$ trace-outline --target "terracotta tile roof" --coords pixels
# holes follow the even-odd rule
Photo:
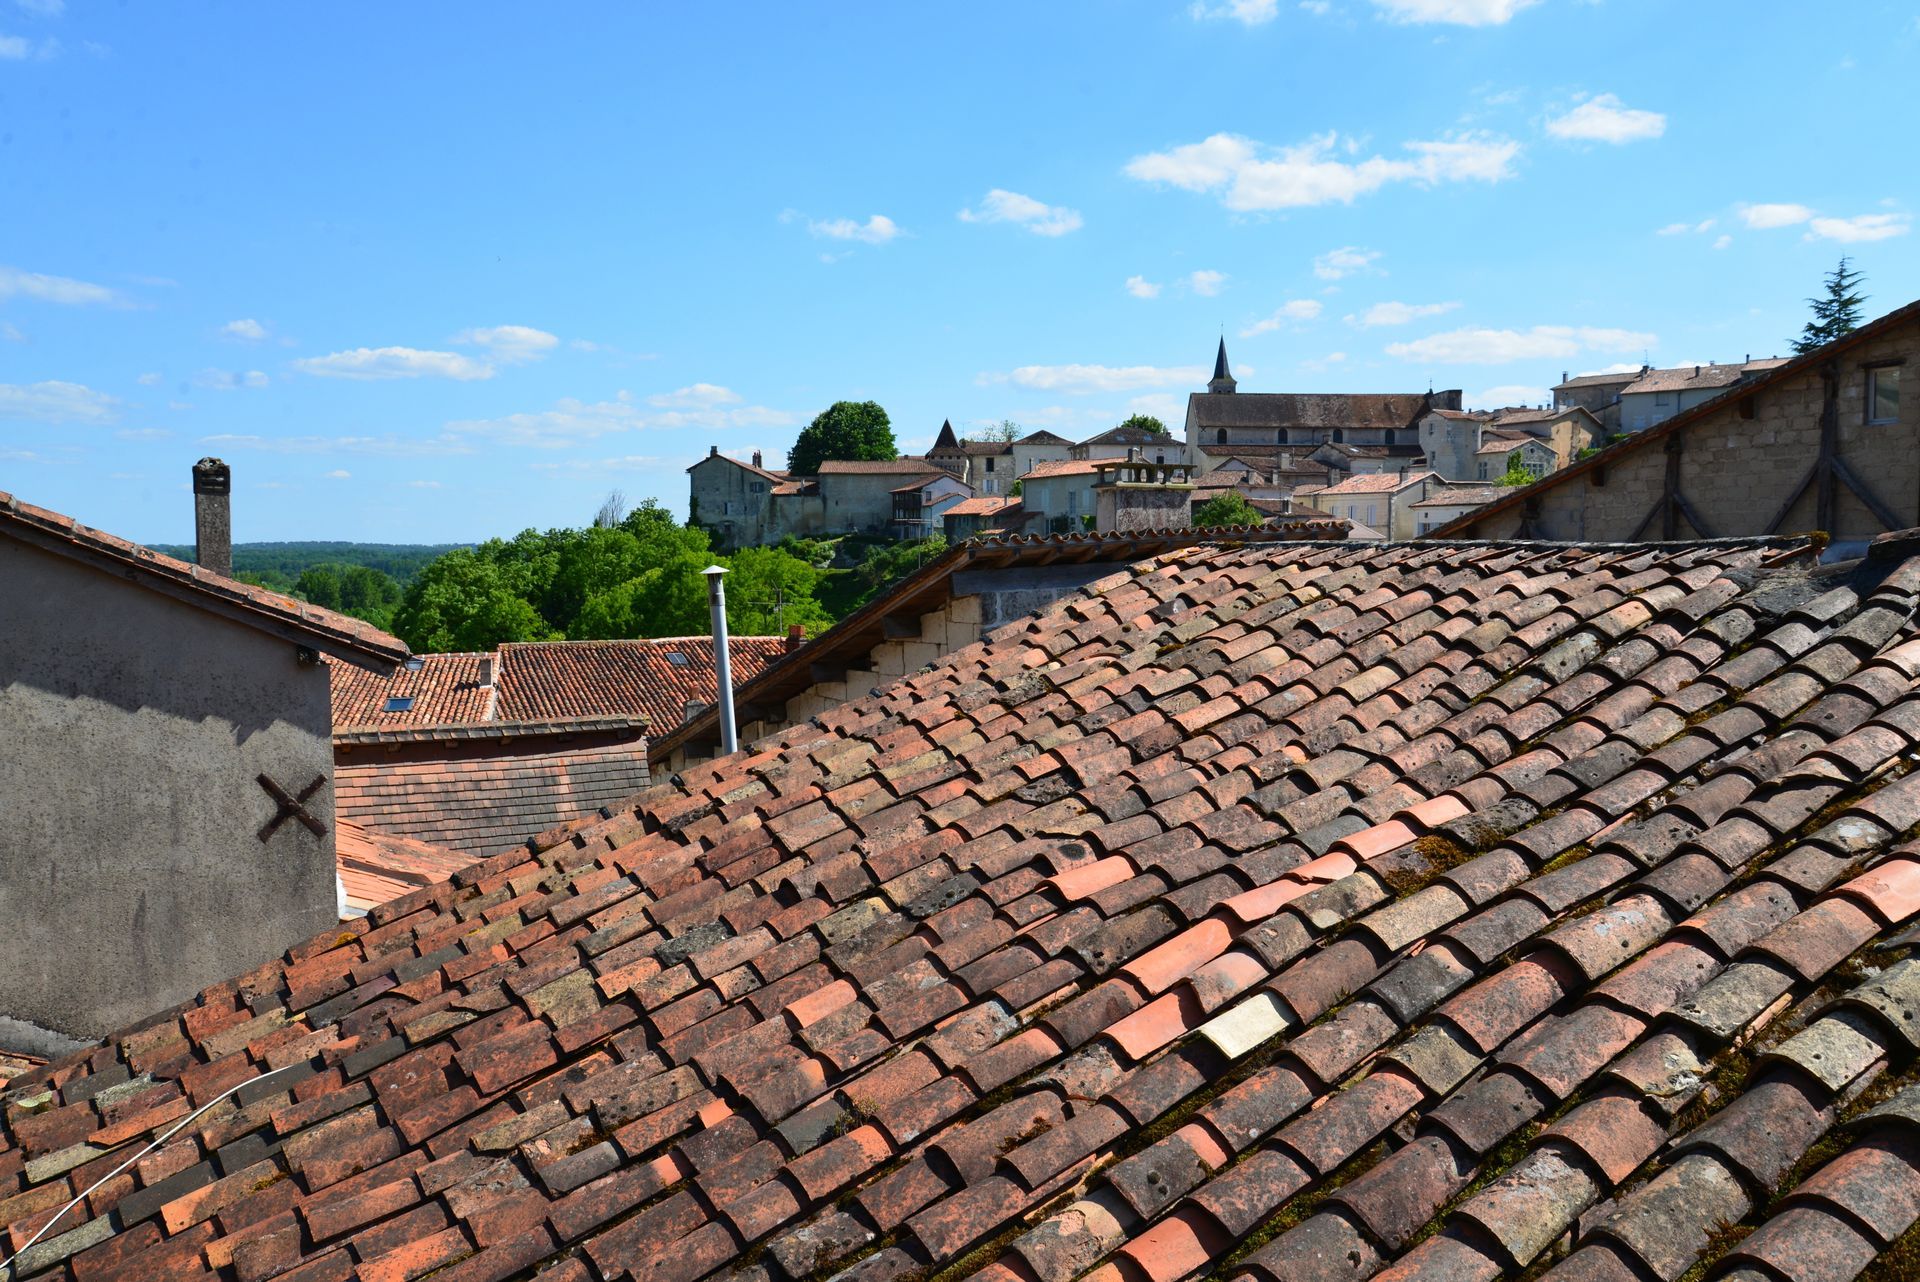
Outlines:
[[[922,458],[901,458],[887,461],[864,460],[860,461],[828,460],[821,463],[818,470],[821,476],[838,474],[853,475],[934,475],[945,471],[939,465]]]
[[[1002,496],[978,496],[962,500],[947,509],[945,516],[985,516],[1005,514],[1010,510],[1021,507],[1021,499]]]
[[[649,779],[645,737],[631,729],[615,735],[583,733],[571,741],[549,736],[529,736],[513,751],[390,757],[378,747],[336,756],[334,786],[336,816],[341,820],[381,834],[420,841],[475,859],[521,845],[530,834],[586,816],[645,787]]]
[[[1410,426],[1427,405],[1425,394],[1301,394],[1232,392],[1234,393],[1190,393],[1189,412],[1200,427],[1255,427],[1346,428],[1384,429]]]
[[[1488,413],[1476,411],[1462,411],[1443,408],[1436,408],[1428,412],[1445,419],[1461,421],[1485,421],[1491,417]]]
[[[1714,390],[1732,386],[1746,376],[1741,366],[1734,365],[1706,365],[1654,370],[1647,372],[1623,390],[1623,395],[1682,390]]]
[[[1039,462],[1019,479],[1044,478],[1066,475],[1091,475],[1098,471],[1101,462],[1110,460],[1062,460]]]
[[[1752,1280],[1851,1278],[1920,1220],[1920,1090],[1915,1083],[1920,826],[1920,564],[1913,539],[1862,565],[1814,570],[1784,541],[1679,545],[1190,546],[1114,576],[884,691],[638,797],[613,818],[477,864],[13,1085],[0,1126],[0,1217],[26,1276],[512,1279],[962,1278],[1015,1280],[1678,1278],[1697,1266]],[[63,1213],[66,1201],[184,1120],[180,1133]]]
[[[346,915],[359,916],[374,907],[408,892],[442,881],[474,862],[473,857],[415,840],[374,831],[352,821],[335,819],[336,860],[345,898]]]
[[[1065,446],[1073,444],[1070,440],[1046,429],[1040,429],[1029,433],[1019,439],[1016,443],[1034,445],[1046,445]]]
[[[716,696],[716,678],[709,636],[601,641],[506,643],[495,652],[416,655],[417,670],[404,665],[385,677],[337,663],[330,666],[335,737],[378,731],[428,730],[496,724],[563,729],[570,723],[615,721],[667,729],[684,719],[688,703],[712,704]],[[734,636],[730,642],[735,685],[750,680],[787,648],[785,637]],[[496,687],[482,686],[482,666],[493,663]],[[388,711],[390,700],[412,699],[410,706]]]
[[[363,621],[218,574],[79,523],[72,518],[25,502],[12,494],[0,490],[0,535],[15,537],[53,553],[94,564],[140,584],[257,629],[284,636],[351,663],[383,667],[400,662],[410,653],[405,643]]]
[[[1504,495],[1504,487],[1489,485],[1457,485],[1431,490],[1427,496],[1413,503],[1413,507],[1437,507],[1490,502]]]
[[[1117,426],[1082,441],[1081,445],[1125,444],[1129,445],[1162,443],[1167,444],[1173,443],[1174,439],[1170,434],[1162,434],[1139,428]]]
[[[513,720],[562,720],[575,717],[644,716],[657,731],[681,723],[689,702],[712,704],[717,688],[711,636],[594,642],[510,643],[501,645],[501,717]],[[748,682],[787,648],[785,637],[734,636],[730,639],[729,656],[735,686]]]
[[[1424,471],[1404,473],[1390,472],[1351,475],[1333,486],[1315,489],[1314,493],[1319,497],[1394,492],[1428,478],[1438,479],[1435,473]]]

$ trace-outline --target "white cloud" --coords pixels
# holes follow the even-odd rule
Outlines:
[[[38,273],[25,272],[15,268],[0,266],[0,299],[16,296],[52,303],[81,305],[88,304],[125,305],[125,300],[115,291],[107,287],[74,279]],[[4,49],[4,38],[0,38],[0,49]]]
[[[541,359],[559,346],[560,340],[553,334],[531,327],[515,325],[469,328],[454,336],[455,344],[481,347],[492,358],[504,364],[519,364]]]
[[[1167,367],[1147,366],[1112,367],[1096,364],[1069,364],[1065,365],[1033,365],[1016,368],[1009,373],[984,373],[975,380],[983,385],[1007,383],[1034,390],[1057,391],[1074,394],[1108,393],[1189,384],[1203,384],[1208,376],[1208,368],[1200,366]]]
[[[676,409],[699,409],[739,403],[743,399],[740,395],[725,387],[708,383],[701,382],[666,393],[646,397],[648,404],[656,407]]]
[[[1405,23],[1440,23],[1470,26],[1498,25],[1506,23],[1518,12],[1534,6],[1540,0],[1374,0],[1375,5],[1390,19]]]
[[[1469,399],[1471,405],[1482,408],[1499,408],[1513,406],[1530,406],[1551,402],[1551,393],[1549,389],[1526,385],[1500,385],[1481,392]]]
[[[15,0],[16,5],[24,11],[43,17],[56,17],[63,13],[66,0]]]
[[[1084,224],[1079,211],[1064,207],[1048,205],[1027,195],[996,188],[989,191],[977,208],[960,210],[957,217],[966,222],[998,223],[1007,222],[1023,226],[1034,234],[1051,237],[1063,235],[1078,229]]]
[[[207,390],[230,391],[242,389],[258,389],[267,387],[270,382],[268,375],[258,369],[241,372],[211,368],[200,371],[192,380],[193,386]]]
[[[1813,217],[1813,211],[1807,206],[1789,203],[1740,204],[1738,211],[1746,226],[1753,229],[1772,229],[1804,223]]]
[[[1651,111],[1626,107],[1617,96],[1609,93],[1596,96],[1582,103],[1565,114],[1547,121],[1545,127],[1549,135],[1562,140],[1603,142],[1617,145],[1633,141],[1655,139],[1663,136],[1666,125],[1666,115]]]
[[[155,372],[146,372],[139,375],[136,381],[142,386],[158,386],[164,383],[165,379],[161,373]]]
[[[1189,276],[1188,282],[1193,293],[1206,297],[1216,296],[1221,292],[1228,277],[1223,273],[1211,270],[1196,270]]]
[[[1411,304],[1395,301],[1389,301],[1376,304],[1357,316],[1348,316],[1348,321],[1365,327],[1389,326],[1407,324],[1414,320],[1446,313],[1459,308],[1461,304],[1455,301],[1426,304]]]
[[[459,354],[394,346],[375,349],[365,347],[294,361],[295,368],[312,375],[360,380],[380,380],[425,377],[442,377],[465,381],[493,378],[496,371],[492,364]]]
[[[1137,299],[1153,299],[1158,297],[1162,289],[1160,284],[1148,281],[1142,276],[1136,275],[1128,278],[1125,283],[1125,287],[1128,293]]]
[[[901,229],[889,218],[883,215],[874,214],[864,223],[848,218],[808,222],[808,230],[813,236],[839,240],[850,240],[873,244],[884,244],[902,235]]]
[[[0,321],[0,340],[12,342],[23,343],[27,341],[26,334],[10,323]]]
[[[1697,223],[1676,222],[1668,224],[1658,229],[1656,234],[1662,236],[1675,236],[1690,233],[1704,234],[1716,227],[1717,219],[1708,218]]]
[[[23,37],[0,35],[0,60],[25,60],[31,52],[31,43]]]
[[[1313,271],[1318,278],[1328,280],[1339,280],[1351,275],[1373,271],[1375,262],[1382,257],[1381,252],[1352,246],[1345,246],[1316,256],[1313,261]]]
[[[174,433],[164,429],[150,428],[142,429],[119,429],[113,435],[118,439],[128,441],[155,441],[171,439]]]
[[[1733,237],[1729,234],[1722,234],[1716,238],[1711,247],[1715,250],[1723,250],[1729,247],[1733,242]]]
[[[1395,159],[1377,155],[1354,161],[1339,158],[1341,153],[1358,155],[1358,145],[1331,132],[1291,146],[1275,148],[1238,135],[1215,134],[1200,142],[1135,157],[1123,171],[1137,180],[1169,185],[1196,192],[1218,192],[1227,209],[1248,212],[1347,203],[1391,183],[1408,182],[1423,186],[1469,181],[1496,182],[1514,175],[1512,165],[1520,150],[1518,142],[1485,133],[1466,133],[1430,141],[1403,143],[1407,156]]]
[[[1291,323],[1310,321],[1321,315],[1324,306],[1316,299],[1295,299],[1285,303],[1270,316],[1242,329],[1240,337],[1252,337],[1279,329]]]
[[[435,480],[414,479],[407,482],[409,488],[426,489],[439,489],[443,488],[442,482]]]
[[[1535,326],[1527,330],[1466,328],[1440,333],[1410,342],[1389,345],[1385,352],[1396,359],[1443,364],[1496,364],[1525,359],[1570,358],[1585,350],[1618,352],[1650,347],[1657,341],[1654,334],[1611,328],[1553,326]]]
[[[626,455],[615,457],[594,459],[572,458],[563,460],[534,462],[530,465],[534,470],[592,477],[614,472],[656,471],[668,461],[662,456],[640,455]]]
[[[1197,20],[1209,20],[1222,19],[1238,21],[1249,27],[1264,24],[1273,20],[1278,14],[1278,0],[1227,0],[1222,4],[1211,6],[1197,2],[1190,7],[1190,15]]]
[[[222,329],[222,333],[229,337],[250,341],[262,341],[268,337],[267,327],[253,318],[244,318],[228,322]]]
[[[1127,414],[1147,414],[1158,418],[1176,431],[1185,412],[1185,398],[1167,393],[1148,393],[1130,398],[1126,406]]]
[[[516,413],[492,419],[454,421],[446,426],[455,437],[483,436],[504,444],[544,448],[558,447],[615,433],[652,428],[698,428],[710,430],[747,427],[793,427],[807,420],[805,415],[763,406],[738,404],[741,398],[728,389],[710,384],[698,384],[646,399],[655,411],[641,407],[628,392],[621,391],[614,400],[589,403],[566,397],[546,411]]]
[[[1846,243],[1877,241],[1905,234],[1911,229],[1910,215],[1900,213],[1859,215],[1851,218],[1816,216],[1810,220],[1807,238],[1831,240]]]
[[[1301,368],[1309,371],[1320,372],[1342,363],[1348,359],[1348,355],[1343,351],[1334,351],[1321,358],[1305,360],[1301,362]]]
[[[343,469],[333,469],[323,474],[326,479],[334,479],[339,480],[350,479],[352,475],[350,471]]]
[[[111,396],[77,383],[53,380],[24,385],[0,383],[0,421],[21,420],[51,423],[106,424],[117,418],[119,402]]]

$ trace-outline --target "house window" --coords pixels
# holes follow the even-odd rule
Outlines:
[[[1387,446],[1392,446],[1396,444],[1396,433],[1394,429],[1386,429],[1383,433],[1383,444]]]
[[[1340,428],[1335,428],[1332,433],[1332,441],[1337,444],[1345,442],[1345,436],[1344,429]]]
[[[1656,407],[1668,407],[1670,403],[1669,393],[1664,392],[1657,392],[1655,399]]]
[[[1216,444],[1224,446],[1227,442],[1227,432],[1225,428],[1219,428],[1216,432]]]
[[[411,711],[414,703],[414,698],[409,696],[395,696],[387,699],[384,705],[383,711],[391,713]]]
[[[985,471],[990,474],[995,471],[995,458],[988,455],[985,459]]]
[[[1490,479],[1490,465],[1485,461],[1479,463],[1479,479],[1484,481]]]
[[[1872,424],[1887,424],[1897,422],[1899,415],[1899,382],[1900,368],[1896,366],[1882,366],[1867,369],[1867,423]]]
[[[985,494],[992,495],[997,493],[997,481],[992,478],[986,478],[983,483],[983,490]]]

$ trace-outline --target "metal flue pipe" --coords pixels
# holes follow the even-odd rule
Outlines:
[[[714,649],[722,755],[728,755],[736,751],[738,745],[730,664],[730,652],[723,581],[727,569],[714,564],[702,572],[708,581],[712,641]]]

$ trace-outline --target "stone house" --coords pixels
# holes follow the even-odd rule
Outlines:
[[[983,496],[1004,496],[1020,473],[1015,469],[1013,461],[1013,443],[1004,441],[966,441],[961,444],[966,457],[965,479]]]
[[[1920,301],[1875,320],[1834,343],[1755,374],[1697,405],[1443,527],[1439,534],[1478,537],[1520,536],[1583,541],[1743,537],[1799,530],[1823,530],[1833,539],[1828,556],[1856,554],[1878,533],[1920,524],[1920,401],[1910,385],[1920,364]]]
[[[749,464],[720,453],[718,445],[711,445],[709,454],[687,469],[690,480],[689,521],[709,530],[716,550],[727,551],[773,543],[802,522],[777,520],[774,513],[774,491],[789,479],[785,473],[763,467],[761,453],[755,451]]]
[[[1506,491],[1499,486],[1462,484],[1431,487],[1427,497],[1415,501],[1411,506],[1414,517],[1414,537],[1425,537],[1434,531],[1473,512],[1502,496]]]
[[[1470,477],[1449,479],[1463,479],[1478,482],[1496,481],[1513,467],[1517,453],[1520,469],[1536,480],[1556,470],[1556,458],[1552,449],[1543,442],[1528,436],[1487,431],[1483,433],[1482,444],[1475,454],[1474,470]]]
[[[1776,359],[1725,365],[1713,364],[1643,371],[1640,377],[1622,389],[1620,396],[1620,432],[1641,431],[1716,398],[1732,387],[1782,363]]]
[[[1600,439],[1622,430],[1620,402],[1622,391],[1650,370],[1648,366],[1639,367],[1571,377],[1564,371],[1562,381],[1554,387],[1552,404],[1555,409],[1584,408],[1594,415],[1599,425]]]
[[[927,478],[918,478],[892,491],[894,537],[904,540],[919,540],[944,532],[944,516],[953,506],[974,495],[973,487],[955,475],[944,473]]]
[[[1480,435],[1490,416],[1482,413],[1436,407],[1422,415],[1416,426],[1427,467],[1448,481],[1474,479],[1477,468],[1476,454],[1480,446]]]
[[[1570,465],[1582,451],[1604,439],[1600,419],[1582,405],[1559,408],[1512,407],[1492,411],[1489,427],[1504,433],[1527,435],[1539,440],[1552,450],[1554,457],[1553,470]]]
[[[981,496],[964,500],[947,508],[943,515],[944,536],[950,545],[987,533],[1020,533],[1025,522],[1024,506],[1020,499],[1001,496]]]
[[[1434,472],[1423,472],[1358,474],[1351,476],[1334,485],[1301,496],[1316,509],[1357,527],[1366,526],[1391,542],[1413,538],[1420,528],[1413,505],[1444,483]]]
[[[1098,475],[1098,465],[1090,459],[1040,463],[1020,478],[1022,505],[1034,533],[1061,533],[1076,532],[1087,527],[1095,512],[1094,484]]]
[[[958,438],[949,420],[943,422],[934,445],[925,455],[926,461],[963,480],[967,477],[969,455],[963,443]]]
[[[1208,390],[1189,395],[1184,434],[1189,461],[1198,463],[1204,447],[1289,446],[1348,445],[1378,449],[1384,471],[1410,465],[1421,456],[1417,421],[1429,408],[1461,408],[1460,391],[1392,394],[1303,394],[1239,392],[1221,340]]]
[[[1031,432],[1011,443],[1011,459],[1012,475],[1017,479],[1041,463],[1065,461],[1073,456],[1074,443],[1050,431],[1042,429]]]
[[[1173,436],[1131,427],[1114,427],[1070,447],[1069,457],[1076,460],[1092,460],[1128,457],[1130,451],[1137,448],[1142,450],[1144,458],[1161,463],[1182,461],[1183,451]]]
[[[405,644],[367,624],[174,559],[0,493],[0,827],[0,1045],[43,1053],[185,999],[208,983],[273,959],[293,940],[337,922],[335,795],[327,659],[386,672],[408,657]],[[199,555],[212,564],[229,564],[226,466],[208,459],[196,470],[197,494]]]
[[[824,528],[831,533],[888,534],[895,518],[894,490],[911,480],[930,480],[945,471],[921,458],[902,458],[888,461],[854,461],[830,460],[821,462],[817,479]]]

